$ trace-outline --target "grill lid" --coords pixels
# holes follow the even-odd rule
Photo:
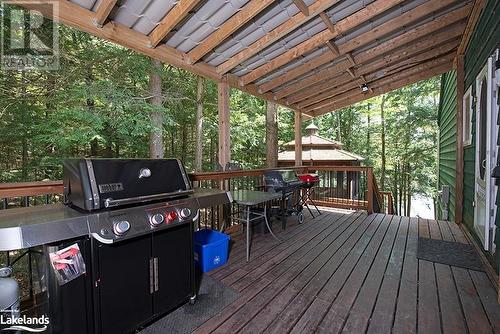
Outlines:
[[[75,159],[64,161],[64,192],[67,204],[85,210],[90,211],[162,199],[182,196],[192,193],[191,186],[182,163],[176,159]]]

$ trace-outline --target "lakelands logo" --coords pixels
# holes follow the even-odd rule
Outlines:
[[[1,1],[0,13],[1,25],[1,68],[5,70],[57,70],[59,67],[59,39],[57,23],[59,5],[58,1],[54,0],[36,1],[38,0],[14,1]],[[13,6],[14,2],[17,6]]]
[[[28,317],[25,315],[16,318],[9,315],[0,314],[0,328],[5,327],[0,331],[24,331],[34,333],[41,333],[46,331],[50,322],[48,317],[44,315],[37,317]]]

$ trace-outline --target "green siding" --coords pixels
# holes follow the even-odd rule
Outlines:
[[[477,76],[486,63],[488,58],[500,44],[500,1],[488,0],[479,20],[472,36],[465,54],[464,62],[465,70],[465,89],[472,85],[472,91],[474,97],[476,93],[475,80]],[[474,106],[473,116],[472,139],[472,145],[464,149],[464,222],[475,236],[473,228],[474,224],[474,210],[473,206],[474,196],[475,172],[476,121],[476,106]],[[500,242],[500,217],[497,215],[496,223],[497,229],[495,234],[496,238],[495,242],[497,249],[493,263],[498,268],[499,264]]]
[[[441,82],[441,90],[438,119],[439,127],[439,168],[438,189],[441,190],[443,185],[450,185],[449,215],[448,219],[453,221],[455,217],[455,200],[456,194],[455,190],[456,160],[456,72],[452,71],[442,75]],[[439,200],[438,205],[438,215],[439,219],[444,219],[442,209],[444,208]]]
[[[494,0],[487,0],[487,2],[468,45],[464,58],[465,76],[465,90],[472,85],[472,93],[475,97],[475,79],[486,63],[487,59],[500,44],[500,1]],[[449,145],[456,145],[455,140],[450,137],[452,133],[456,131],[456,124],[451,124],[456,114],[456,85],[452,84],[451,77],[456,78],[455,73],[449,72],[443,76],[443,81],[441,91],[441,102],[439,119],[440,135],[439,168],[439,185],[444,184],[454,183],[456,175],[454,175],[455,170],[450,167],[448,159],[455,158],[455,153],[451,152],[451,147],[445,148]],[[464,149],[464,189],[463,212],[463,220],[471,232],[475,235],[473,228],[474,224],[474,210],[473,206],[474,194],[476,129],[475,128],[475,106],[474,106],[472,123],[472,144]],[[500,211],[495,222],[497,226],[495,242],[497,249],[493,263],[498,267],[499,263],[500,243]],[[500,195],[496,202],[500,203]],[[452,106],[447,105],[447,100]]]

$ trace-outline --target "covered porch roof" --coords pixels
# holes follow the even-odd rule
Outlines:
[[[457,51],[464,48],[467,33],[470,29],[474,0],[231,0],[220,1],[210,0],[70,0],[59,2],[58,19],[63,23],[218,82],[227,82],[230,86],[285,106],[297,112],[314,117],[448,71],[452,68]],[[13,0],[12,3],[37,10],[48,16],[46,8],[23,1]]]

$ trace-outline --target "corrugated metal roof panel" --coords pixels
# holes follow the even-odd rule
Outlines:
[[[92,10],[94,7],[97,1],[95,0],[71,0],[71,2],[84,8]]]
[[[166,44],[176,48],[184,52],[188,52],[194,48],[207,37],[219,28],[219,26],[239,11],[249,0],[226,0],[224,1],[208,1],[195,12],[178,30],[167,42]]]

